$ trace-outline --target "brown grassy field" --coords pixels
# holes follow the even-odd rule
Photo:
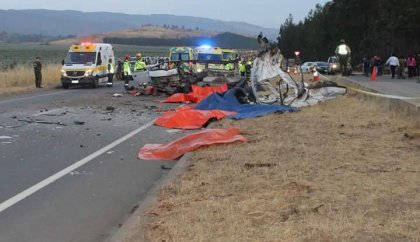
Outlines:
[[[10,94],[22,91],[26,91],[35,88],[35,80],[34,71],[32,67],[27,65],[19,65],[15,68],[0,72],[0,94]],[[60,84],[60,75],[61,65],[57,64],[51,64],[49,65],[45,65],[42,70],[42,74],[43,78],[42,85],[46,87],[56,86]]]
[[[53,41],[52,40],[51,44],[65,45],[69,45],[82,42],[82,40],[88,39],[92,42],[102,42],[104,37],[136,38],[134,37],[150,38],[173,39],[180,38],[213,36],[219,33],[218,32],[202,30],[198,30],[174,29],[159,27],[151,26],[147,26],[136,29],[128,29],[96,35],[79,37]]]
[[[238,126],[249,139],[249,143],[213,146],[196,151],[192,157],[192,163],[184,174],[162,190],[158,202],[146,213],[149,223],[138,226],[145,229],[147,239],[151,241],[356,241],[420,241],[420,127],[414,125],[408,120],[383,110],[375,104],[364,102],[350,96],[344,96],[332,101],[304,109],[300,112],[269,116],[251,120],[237,121],[226,120],[216,123],[216,127]],[[138,241],[144,230],[140,230],[129,241]]]

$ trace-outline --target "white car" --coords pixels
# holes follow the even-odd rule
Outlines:
[[[301,65],[301,69],[302,73],[308,73],[312,71],[315,67],[315,62],[306,62]]]

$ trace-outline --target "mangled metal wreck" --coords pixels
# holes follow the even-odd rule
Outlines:
[[[252,92],[255,97],[256,102],[262,104],[270,104],[277,103],[287,105],[294,107],[299,107],[313,105],[326,100],[333,98],[338,95],[342,95],[346,93],[346,88],[329,81],[319,82],[311,85],[303,81],[303,75],[300,81],[296,81],[285,71],[281,70],[281,65],[283,57],[276,43],[272,43],[268,44],[265,44],[263,50],[259,52],[258,56],[254,61],[251,73],[251,82]]]

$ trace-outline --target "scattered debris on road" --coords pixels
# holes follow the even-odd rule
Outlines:
[[[85,121],[79,121],[75,120],[74,123],[74,124],[79,125],[84,125],[85,123]]]
[[[112,106],[106,106],[106,111],[110,111],[113,112],[116,108]]]
[[[29,123],[33,123],[46,124],[52,124],[56,125],[67,126],[67,125],[59,121],[60,122],[53,122],[41,120],[27,119],[18,119],[18,121]]]

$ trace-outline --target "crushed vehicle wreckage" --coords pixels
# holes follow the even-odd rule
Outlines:
[[[155,120],[154,124],[165,128],[191,130],[206,127],[211,121],[227,118],[238,120],[259,117],[275,113],[294,112],[299,111],[298,107],[309,106],[335,97],[346,93],[346,88],[339,86],[333,82],[318,82],[314,84],[308,84],[303,81],[303,75],[300,82],[295,81],[289,74],[281,69],[282,56],[276,44],[266,44],[254,61],[252,66],[250,80],[246,76],[241,76],[237,68],[240,59],[230,60],[215,60],[211,59],[197,60],[188,60],[189,72],[184,72],[182,66],[186,62],[182,60],[175,62],[179,76],[180,84],[186,86],[191,86],[191,90],[185,89],[180,93],[172,95],[162,102],[173,102],[198,103],[192,106],[182,106],[173,111],[167,111]],[[206,130],[211,133],[200,134],[203,130],[167,144],[148,144],[139,150],[138,158],[148,160],[175,160],[185,153],[198,148],[201,140],[207,139],[213,140],[213,130]],[[242,141],[246,143],[246,138],[233,140],[224,137],[222,142]],[[191,139],[197,135],[205,136],[197,139]],[[180,154],[173,151],[184,150]],[[204,145],[209,145],[217,142],[209,142]],[[201,87],[196,84],[205,85]]]
[[[257,103],[263,103],[267,104],[278,103],[295,107],[299,107],[313,105],[326,100],[333,98],[338,95],[342,95],[347,92],[346,88],[338,85],[334,82],[328,81],[321,82],[321,81],[314,84],[309,84],[303,81],[303,75],[300,82],[295,81],[290,74],[284,71],[280,67],[283,57],[278,48],[274,43],[271,46],[260,52],[258,56],[255,60],[251,72],[251,87]]]
[[[342,95],[347,92],[346,88],[338,85],[334,82],[328,81],[319,81],[312,84],[305,82],[302,75],[299,81],[295,80],[287,71],[283,71],[281,67],[283,57],[276,43],[263,43],[261,50],[254,59],[249,80],[241,75],[239,68],[239,54],[227,59],[223,57],[223,49],[216,47],[198,47],[194,51],[190,48],[186,47],[171,48],[170,59],[148,66],[148,70],[141,73],[134,73],[133,83],[130,87],[139,91],[140,94],[155,94],[159,92],[171,95],[178,93],[191,93],[193,85],[202,86],[213,86],[227,83],[229,89],[232,89],[239,102],[243,104],[270,104],[285,105],[293,107],[309,106],[333,98],[338,95]]]

